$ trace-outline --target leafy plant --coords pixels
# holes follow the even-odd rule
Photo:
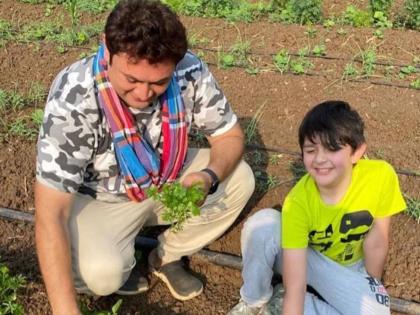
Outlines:
[[[288,71],[290,66],[290,56],[287,50],[283,49],[277,53],[274,57],[274,63],[276,67],[281,74]]]
[[[326,55],[326,48],[324,44],[317,44],[319,45],[315,45],[312,50],[312,53],[317,56],[322,56]]]
[[[346,78],[357,75],[358,73],[358,72],[353,63],[347,63],[345,66],[343,74],[344,78]]]
[[[328,29],[330,29],[335,26],[335,21],[332,19],[328,19],[323,22],[323,26]]]
[[[176,232],[180,231],[187,219],[200,214],[200,209],[197,203],[203,200],[204,196],[203,190],[201,185],[197,184],[190,187],[184,187],[179,181],[171,184],[164,184],[159,191],[154,185],[147,192],[148,197],[160,202],[165,206],[165,210],[162,215],[163,220],[171,223],[171,229]]]
[[[365,75],[369,76],[373,75],[373,73],[376,67],[375,65],[376,59],[377,61],[376,52],[371,48],[361,52],[360,56],[362,60],[362,71]]]
[[[219,58],[219,63],[221,67],[225,69],[228,68],[233,67],[235,64],[235,57],[233,54],[229,53],[220,53]]]
[[[376,11],[373,16],[373,23],[375,27],[384,28],[392,28],[393,24],[382,11]]]
[[[290,0],[290,5],[295,17],[295,22],[302,24],[311,24],[318,23],[321,19],[322,15],[321,6],[322,0]]]
[[[407,13],[406,22],[406,26],[407,26],[414,29],[420,30],[420,1],[416,0],[406,0],[405,5],[405,9]]]
[[[385,15],[383,16],[388,16],[389,10],[391,7],[393,0],[369,0],[369,6],[373,16],[378,12],[383,12],[381,13]]]
[[[305,74],[310,67],[311,69],[314,65],[308,59],[303,57],[298,57],[300,58],[291,61],[290,64],[290,68],[293,73],[298,75]]]
[[[23,306],[17,302],[17,291],[25,285],[25,281],[24,277],[20,275],[14,276],[10,275],[8,267],[0,263],[0,314],[5,315],[20,315],[24,313]]]
[[[420,79],[417,79],[415,80],[410,83],[410,87],[416,89],[420,90]]]
[[[81,310],[83,315],[118,315],[118,311],[120,308],[123,301],[124,300],[120,299],[112,306],[111,311],[90,311],[87,307],[86,305],[82,304],[81,306]]]
[[[371,25],[373,21],[373,19],[369,12],[355,8],[353,5],[348,5],[350,6],[347,6],[343,16],[343,21],[345,24],[349,24],[356,27],[366,27]]]
[[[308,27],[304,33],[304,34],[310,38],[315,38],[317,34],[317,32],[318,32],[316,28],[309,26],[311,27]]]

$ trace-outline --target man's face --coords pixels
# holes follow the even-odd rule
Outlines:
[[[112,63],[109,63],[108,70],[109,79],[114,89],[121,99],[130,107],[138,109],[143,109],[147,107],[156,99],[165,92],[169,84],[176,65],[171,61],[164,61],[151,65],[147,59],[142,59],[134,60],[124,53],[120,53],[112,56]]]
[[[311,176],[315,181],[320,191],[325,190],[346,190],[351,181],[352,171],[353,164],[360,158],[358,154],[355,154],[350,145],[344,145],[338,151],[333,151],[323,146],[318,135],[313,140],[313,142],[306,138],[303,145],[303,161],[306,169]]]

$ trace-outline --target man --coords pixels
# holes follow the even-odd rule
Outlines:
[[[248,165],[242,160],[244,137],[235,115],[221,90],[207,68],[195,55],[188,51],[185,29],[175,14],[160,2],[141,0],[120,1],[106,20],[104,40],[96,55],[77,62],[61,71],[52,85],[45,110],[45,116],[38,143],[36,193],[36,243],[40,265],[50,302],[54,314],[81,314],[76,301],[76,292],[104,295],[114,293],[135,294],[148,290],[147,280],[135,271],[134,245],[136,235],[143,226],[169,224],[161,219],[162,205],[146,197],[148,187],[178,180],[186,187],[200,182],[206,195],[199,217],[190,218],[178,234],[168,229],[158,237],[159,245],[148,257],[150,270],[165,282],[173,295],[181,301],[193,298],[202,292],[203,283],[183,269],[180,258],[194,253],[220,236],[231,226],[250,197],[254,188],[253,175]],[[193,149],[187,147],[187,136],[192,127],[206,133],[211,149]]]

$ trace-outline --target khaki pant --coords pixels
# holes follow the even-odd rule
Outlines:
[[[98,201],[88,196],[77,194],[72,208],[69,226],[71,243],[73,271],[76,288],[80,291],[90,291],[97,295],[108,295],[118,290],[124,283],[135,265],[134,250],[135,238],[142,227],[167,224],[169,223],[162,221],[160,214],[164,210],[161,204],[149,199],[139,203],[132,202],[114,203],[109,203]],[[249,166],[242,160],[232,174],[220,184],[218,190],[213,194],[208,196],[201,209],[201,215],[188,220],[180,232],[175,233],[168,229],[158,237],[159,243],[158,252],[165,263],[178,260],[183,256],[191,255],[218,238],[231,226],[242,210],[252,194],[254,189],[254,176]],[[181,178],[192,172],[201,170],[208,165],[210,149],[189,149],[185,166]]]

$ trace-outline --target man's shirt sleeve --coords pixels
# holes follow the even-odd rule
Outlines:
[[[195,99],[193,111],[193,123],[196,127],[207,135],[212,136],[220,135],[232,128],[237,121],[237,117],[233,111],[230,105],[215,79],[204,62],[200,61],[202,64],[200,73],[195,83]]]

